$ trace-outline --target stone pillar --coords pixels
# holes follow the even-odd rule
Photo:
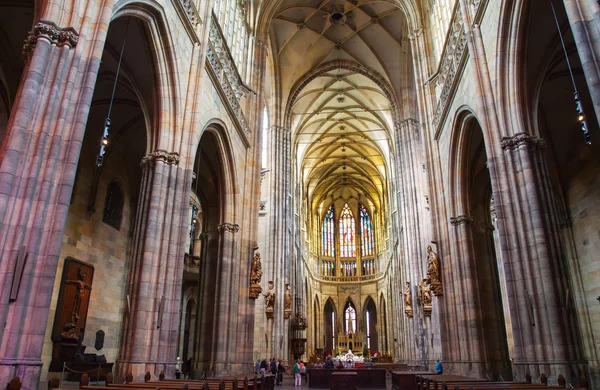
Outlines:
[[[112,1],[103,1],[101,7],[92,0],[83,15],[78,14],[70,19],[82,24],[71,26],[60,26],[51,21],[41,20],[35,25],[26,42],[24,49],[26,64],[0,152],[0,245],[1,251],[0,274],[0,388],[5,388],[9,380],[16,375],[23,380],[23,389],[37,388],[42,366],[41,356],[54,280],[80,151],[109,20]],[[47,17],[57,21],[61,16],[55,14]],[[43,12],[56,12],[55,6]],[[77,31],[86,31],[82,36]]]
[[[477,280],[477,271],[472,232],[473,218],[469,216],[462,215],[450,218],[450,223],[454,228],[452,234],[453,252],[459,261],[454,263],[459,267],[448,270],[451,277],[444,280],[449,288],[445,288],[445,294],[450,294],[448,299],[455,304],[454,331],[459,338],[454,344],[457,348],[446,352],[452,361],[460,362],[459,372],[463,374],[478,377],[485,377],[485,354],[483,345],[484,339],[482,329],[483,325],[480,314],[481,308]]]
[[[134,232],[127,301],[129,306],[124,319],[119,358],[116,363],[116,374],[119,379],[131,372],[136,380],[141,380],[147,371],[156,376],[163,370],[167,377],[174,377],[178,333],[185,246],[188,230],[188,206],[192,172],[178,167],[179,155],[161,150],[156,150],[142,159],[141,165],[143,172]]]
[[[585,76],[597,119],[600,123],[600,7],[599,3],[595,1],[579,0],[563,0],[582,66]]]
[[[194,330],[196,343],[195,342],[193,355],[194,363],[194,374],[196,378],[200,377],[201,373],[210,369],[210,341],[213,335],[203,331],[211,318],[207,318],[207,309],[209,305],[204,304],[209,292],[206,291],[207,279],[209,276],[207,260],[208,256],[209,241],[215,233],[204,231],[199,236],[199,240],[201,244],[198,285],[198,296],[196,314],[196,326]],[[212,301],[209,297],[207,301]],[[212,311],[209,315],[212,316]]]
[[[495,195],[496,209],[499,223],[507,291],[515,345],[513,363],[521,379],[529,372],[534,378],[545,372],[547,376],[562,374],[568,379],[577,374],[575,364],[581,357],[580,347],[574,332],[575,326],[573,319],[568,318],[566,308],[568,287],[563,250],[561,246],[557,215],[554,208],[547,170],[542,152],[545,146],[542,139],[523,133],[503,139],[501,144],[506,162],[509,188],[500,189],[500,205]],[[512,216],[514,221],[507,220]]]
[[[422,148],[419,132],[419,123],[413,119],[407,119],[395,123],[395,145],[397,153],[396,163],[398,200],[398,204],[404,260],[405,276],[406,280],[402,280],[402,287],[399,291],[403,291],[403,286],[406,281],[410,282],[413,299],[413,318],[403,320],[408,328],[407,342],[405,346],[409,351],[407,357],[407,362],[413,364],[419,364],[428,359],[428,345],[424,319],[416,298],[419,279],[425,276],[425,269],[422,259],[425,251],[422,247],[422,238],[419,217],[419,208],[420,184],[418,175],[420,152]],[[403,308],[399,311],[404,312]]]
[[[221,376],[235,373],[234,363],[244,363],[236,361],[236,349],[238,342],[239,333],[240,303],[239,253],[237,233],[241,230],[237,224],[229,223],[224,223],[217,226],[216,233],[218,235],[217,278],[215,293],[215,317],[212,344],[212,367],[216,376]],[[205,300],[203,304],[210,304],[210,300]],[[248,279],[244,279],[242,283],[248,283]],[[247,295],[243,299],[249,299]]]
[[[291,129],[278,126],[271,126],[271,141],[270,145],[271,155],[271,189],[268,254],[266,258],[270,268],[268,277],[263,277],[263,281],[270,280],[274,281],[276,295],[274,316],[272,320],[272,333],[269,338],[269,357],[280,357],[284,359],[291,357],[288,346],[289,340],[289,330],[285,325],[290,321],[285,321],[283,314],[285,285],[288,283],[292,285],[292,296],[299,291],[300,286],[296,286],[290,278],[291,270],[291,241],[292,237],[291,186]],[[269,323],[267,328],[271,330],[271,325]],[[264,286],[263,291],[267,290]]]

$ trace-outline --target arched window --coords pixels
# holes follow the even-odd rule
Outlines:
[[[334,209],[332,204],[327,211],[324,216],[323,222],[322,235],[322,256],[335,257],[334,220]]]
[[[339,220],[340,248],[340,257],[356,257],[355,229],[355,220],[351,211],[347,203],[346,203],[341,213]]]
[[[349,303],[345,311],[345,320],[346,332],[349,333],[356,333],[357,330],[356,325],[356,311],[352,304],[350,303]]]
[[[364,206],[360,205],[359,209],[360,221],[361,243],[361,256],[372,256],[374,253],[374,249],[373,226],[368,212]]]
[[[116,180],[114,180],[109,183],[105,200],[103,215],[103,222],[109,225],[118,230],[120,229],[121,222],[122,218],[123,204],[123,195],[120,186]]]

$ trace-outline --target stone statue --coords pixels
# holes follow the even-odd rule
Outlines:
[[[260,253],[256,252],[252,261],[250,281],[251,283],[249,296],[254,299],[257,299],[262,291],[262,289],[260,285],[263,273],[262,269],[261,258]]]
[[[427,257],[427,274],[431,282],[430,284],[434,295],[439,296],[443,295],[443,291],[441,281],[441,277],[440,262],[439,258],[436,253],[432,249],[430,245],[427,248],[428,259]]]
[[[410,283],[408,280],[405,284],[405,287],[402,294],[403,294],[404,298],[405,309],[405,313],[408,318],[412,318],[413,313],[412,308],[411,302],[412,300],[412,296],[410,288]]]
[[[432,306],[431,287],[429,278],[425,278],[419,282],[419,297],[425,316],[430,316],[431,314]]]
[[[291,288],[289,284],[286,284],[286,291],[284,297],[284,318],[286,319],[290,318],[292,310],[292,305]]]
[[[261,258],[260,253],[257,252],[254,256],[253,263],[252,261],[251,280],[251,284],[260,284],[261,282],[263,272],[262,269]]]
[[[269,281],[269,290],[265,295],[264,293],[265,301],[265,311],[268,319],[269,318],[273,318],[274,311],[275,299],[274,285],[273,281]]]

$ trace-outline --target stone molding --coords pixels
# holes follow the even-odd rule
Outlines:
[[[150,153],[141,159],[140,167],[143,169],[151,165],[154,166],[157,162],[161,162],[168,165],[179,165],[179,154],[175,152],[170,153],[164,150],[158,149]]]
[[[503,137],[501,141],[501,146],[504,151],[509,150],[514,150],[522,146],[528,146],[543,149],[546,147],[546,142],[542,139],[538,137],[530,135],[526,133],[518,133],[511,137]]]
[[[216,229],[217,232],[226,232],[235,233],[239,232],[240,229],[238,224],[224,223],[222,224],[217,226]]]
[[[442,90],[434,113],[433,124],[435,130],[435,138],[438,138],[442,121],[446,116],[460,76],[464,68],[466,61],[466,54],[468,51],[466,33],[462,19],[462,15],[459,3],[457,1],[447,39],[445,43],[444,48],[439,65],[437,77],[437,84],[442,86]]]
[[[73,27],[67,27],[63,28],[59,27],[53,22],[44,20],[40,20],[32,29],[24,43],[23,50],[23,54],[26,59],[29,57],[34,49],[38,39],[42,38],[47,39],[50,43],[59,47],[64,46],[71,48],[75,48],[79,39],[79,35]]]
[[[199,237],[200,240],[207,240],[210,236],[210,232],[204,232],[200,234]]]
[[[272,125],[271,128],[272,131],[275,131],[280,132],[284,134],[291,134],[291,130],[289,127],[285,127],[276,125]]]
[[[207,50],[207,61],[216,79],[218,85],[221,89],[224,95],[227,104],[232,112],[234,117],[246,138],[250,135],[250,129],[240,104],[240,99],[253,90],[244,84],[229,50],[225,39],[213,13],[209,30]]]
[[[474,218],[469,216],[464,215],[460,215],[460,216],[450,218],[450,224],[453,226],[458,226],[462,224],[471,224],[474,222]]]

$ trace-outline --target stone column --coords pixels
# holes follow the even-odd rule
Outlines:
[[[268,256],[265,260],[270,263],[269,277],[263,277],[263,281],[273,280],[276,294],[274,318],[268,321],[272,321],[272,335],[269,341],[269,357],[280,357],[286,359],[291,356],[288,352],[289,334],[283,315],[285,284],[288,283],[292,284],[292,296],[297,293],[300,286],[294,286],[290,278],[291,270],[290,258],[291,254],[292,224],[291,199],[291,133],[289,128],[277,126],[272,126],[270,131],[271,139],[270,147],[271,153],[271,187]],[[263,291],[268,290],[263,286]]]
[[[241,332],[236,331],[240,326],[238,320],[240,313],[239,295],[240,283],[248,283],[248,280],[239,281],[239,253],[237,233],[241,230],[237,224],[229,223],[224,223],[217,226],[216,232],[218,244],[217,267],[217,279],[215,291],[215,302],[214,323],[212,345],[212,367],[216,376],[228,375],[234,372],[233,364],[243,362],[236,362],[236,347],[239,341],[238,337]],[[205,305],[211,302],[206,300]],[[243,298],[248,299],[248,295]]]
[[[450,294],[449,299],[455,303],[455,317],[454,324],[458,339],[455,343],[456,349],[451,351],[447,351],[453,361],[459,362],[459,372],[476,377],[485,377],[485,354],[483,344],[482,322],[480,313],[481,308],[477,283],[477,273],[472,231],[473,217],[462,215],[450,219],[450,223],[454,228],[452,233],[453,252],[459,261],[454,263],[459,267],[450,270],[451,278],[446,278],[445,282],[449,288],[445,289],[445,294]]]
[[[407,355],[408,363],[419,364],[428,358],[428,347],[424,319],[416,298],[419,279],[425,275],[424,266],[422,259],[425,252],[422,246],[422,238],[419,218],[420,214],[419,209],[420,184],[418,175],[420,154],[422,147],[419,131],[419,123],[413,119],[406,119],[395,123],[395,145],[397,153],[396,163],[397,177],[398,204],[404,260],[406,280],[402,281],[401,292],[405,281],[410,282],[413,299],[413,317],[404,321],[408,326],[408,338],[406,346],[411,352]]]
[[[534,378],[543,373],[550,375],[562,374],[569,379],[576,372],[575,364],[581,357],[581,351],[574,332],[575,326],[572,319],[567,317],[566,306],[567,300],[566,293],[568,288],[563,250],[561,246],[557,215],[555,211],[546,167],[542,151],[545,145],[542,139],[522,133],[511,137],[505,137],[501,143],[506,163],[509,188],[501,189],[501,204],[495,203],[501,232],[502,253],[515,346],[513,361],[520,378],[529,372]],[[514,221],[506,220],[512,214]]]
[[[5,388],[12,376],[20,376],[24,389],[37,388],[42,366],[41,356],[54,280],[80,151],[109,20],[112,1],[103,1],[101,7],[92,0],[86,10],[71,17],[79,24],[72,26],[60,26],[49,20],[41,20],[35,25],[26,42],[24,49],[26,64],[0,152],[0,245],[1,251],[0,274],[0,388]],[[61,19],[54,7],[47,7],[56,14],[43,16],[56,20]]]
[[[209,370],[210,352],[211,344],[206,340],[211,340],[213,336],[202,331],[206,325],[207,321],[212,320],[207,315],[207,309],[209,305],[204,304],[208,294],[206,290],[207,280],[209,274],[207,261],[208,255],[209,241],[215,233],[205,231],[200,234],[199,239],[201,243],[201,247],[198,284],[198,292],[196,326],[194,330],[196,342],[194,346],[193,358],[194,360],[194,376],[199,377],[202,372]]]
[[[579,0],[563,0],[580,59],[587,83],[597,119],[600,121],[600,7],[599,3],[595,1]]]
[[[143,171],[134,232],[131,267],[128,279],[128,310],[125,314],[119,356],[116,366],[116,374],[119,379],[131,372],[134,376],[134,380],[141,380],[147,371],[156,376],[162,371],[169,377],[174,377],[178,333],[185,246],[188,229],[188,215],[189,189],[191,185],[192,172],[178,167],[179,155],[161,150],[156,150],[142,159],[141,167]]]

